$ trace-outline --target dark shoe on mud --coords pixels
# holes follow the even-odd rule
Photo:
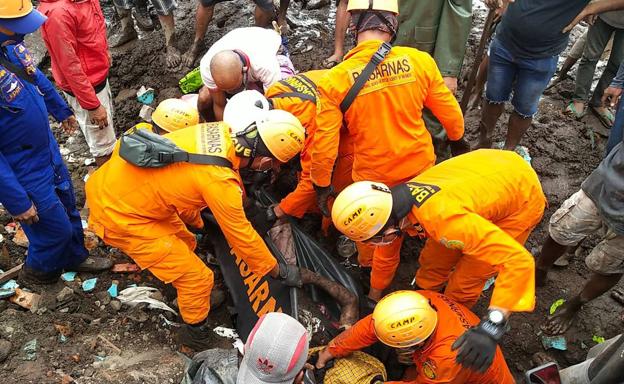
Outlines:
[[[43,286],[48,286],[53,285],[59,281],[60,276],[60,272],[44,272],[36,270],[26,265],[24,265],[19,273],[18,277],[18,281],[19,285],[35,290],[39,290]]]
[[[116,48],[121,46],[129,42],[138,38],[138,34],[133,27],[129,27],[114,35],[110,39],[109,46],[112,48]]]
[[[88,258],[76,267],[71,269],[78,272],[100,272],[108,270],[112,267],[113,263],[112,261],[106,258],[89,256]]]
[[[141,30],[149,32],[149,31],[153,31],[155,27],[150,15],[146,7],[138,6],[132,9],[132,15],[136,21],[137,25]]]
[[[214,340],[211,340],[212,331],[205,322],[195,325],[183,324],[178,333],[178,340],[179,344],[192,349],[197,352],[212,348],[214,345]]]

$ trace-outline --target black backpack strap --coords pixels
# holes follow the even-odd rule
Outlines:
[[[21,79],[33,85],[37,85],[35,80],[33,76],[29,75],[24,68],[13,63],[5,58],[0,54],[0,64],[7,68],[9,71],[13,73]]]
[[[309,90],[310,94],[303,93],[298,91],[292,84],[288,83],[288,79],[282,80],[279,82],[291,90],[291,92],[287,92],[276,95],[271,98],[278,98],[295,97],[299,98],[304,101],[310,101],[313,103],[317,103],[317,98],[312,95],[317,95],[317,87],[309,78],[302,74],[293,76],[294,79],[295,77]]]
[[[170,163],[185,162],[202,165],[212,165],[230,168],[234,168],[233,167],[232,163],[227,159],[221,157],[210,155],[189,153],[182,151],[181,152],[169,153],[159,153],[159,161],[166,163]]]
[[[365,84],[368,79],[375,69],[385,58],[392,48],[391,44],[384,42],[373,55],[370,60],[357,78],[340,105],[340,108],[343,114],[347,111]]]

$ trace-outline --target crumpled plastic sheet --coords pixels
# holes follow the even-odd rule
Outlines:
[[[299,317],[299,321],[306,329],[311,337],[319,331],[323,329],[323,326],[320,319],[314,317],[310,311],[304,309],[300,309],[298,317]]]
[[[531,164],[532,158],[527,147],[518,145],[515,149],[514,152],[515,152],[523,158],[527,163]],[[498,142],[494,143],[493,148],[498,149],[502,149],[504,145],[504,142]]]
[[[133,307],[140,303],[147,303],[149,309],[159,309],[171,312],[177,315],[177,312],[163,302],[152,298],[149,296],[158,289],[151,287],[137,286],[139,287],[130,287],[125,289],[120,292],[117,298],[122,303]]]
[[[235,329],[225,327],[221,326],[219,326],[215,328],[214,327],[213,332],[219,336],[231,339],[235,339],[239,338],[239,336]]]
[[[92,291],[95,287],[97,283],[97,278],[92,278],[84,281],[83,280],[82,287],[83,291],[88,292]]]
[[[14,295],[16,291],[16,290],[19,286],[16,281],[12,279],[0,286],[0,299],[9,297]],[[1,269],[0,273],[2,273]]]
[[[542,336],[541,339],[542,344],[545,349],[554,349],[562,351],[566,351],[567,349],[567,344],[566,339],[562,336]]]

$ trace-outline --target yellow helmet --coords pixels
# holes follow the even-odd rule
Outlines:
[[[166,99],[159,104],[152,115],[152,121],[159,127],[168,132],[173,132],[181,129],[199,124],[199,114],[197,108],[191,104],[181,99]]]
[[[372,316],[376,336],[383,343],[394,348],[407,348],[418,344],[426,340],[434,331],[437,325],[437,312],[431,306],[427,298],[415,291],[404,290],[394,292],[381,299],[375,307]]]
[[[353,184],[344,189],[337,197],[334,202],[332,209],[332,221],[337,229],[351,239],[355,241],[364,241],[369,239],[378,233],[386,224],[390,216],[393,206],[391,191],[387,186],[381,183],[366,181],[361,181]]]
[[[305,130],[299,120],[289,112],[281,110],[270,110],[263,114],[256,122],[258,133],[263,142],[267,148],[276,159],[283,163],[287,162],[299,153],[303,148],[305,137]]]
[[[34,32],[36,30],[46,21],[47,17],[42,14],[33,7],[31,0],[0,0],[0,26],[13,32],[19,34],[26,34]]]
[[[33,10],[33,6],[31,0],[3,0],[0,4],[0,18],[17,18],[25,16],[29,14]]]
[[[397,14],[399,13],[398,4],[398,0],[349,0],[347,7],[347,11],[367,10],[371,10],[386,11],[391,12]]]

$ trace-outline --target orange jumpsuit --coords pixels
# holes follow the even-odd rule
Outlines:
[[[451,349],[452,344],[468,329],[479,323],[478,317],[468,309],[439,293],[428,291],[417,291],[429,299],[432,306],[438,313],[438,323],[434,332],[425,342],[422,348],[415,351],[413,355],[413,362],[418,373],[416,377],[406,381],[384,383],[414,383],[448,383],[459,384],[463,383],[484,384],[511,384],[515,382],[507,366],[501,349],[497,346],[497,351],[492,364],[485,373],[481,374],[463,367],[455,362],[456,352]],[[370,314],[331,341],[328,346],[329,352],[335,357],[342,357],[371,345],[378,341],[374,329],[374,322]]]
[[[514,152],[488,149],[475,151],[445,161],[426,171],[407,183],[414,198],[414,205],[407,218],[415,226],[407,229],[409,234],[429,237],[419,257],[420,267],[416,275],[416,283],[421,289],[440,290],[446,285],[445,295],[470,308],[476,303],[488,278],[498,274],[490,305],[510,311],[532,311],[535,303],[534,258],[523,246],[532,230],[541,220],[546,202],[538,177],[529,164]],[[388,286],[399,263],[400,239],[387,247],[376,247],[374,255],[371,283],[375,288],[383,289]]]
[[[306,130],[306,139],[300,157],[302,171],[301,171],[296,189],[284,198],[279,204],[281,209],[288,215],[300,218],[307,212],[318,211],[316,205],[316,195],[310,177],[311,157],[310,148],[313,142],[316,129],[316,116],[317,110],[321,109],[322,101],[318,96],[317,85],[322,78],[329,70],[313,70],[286,79],[274,84],[266,91],[266,95],[271,101],[274,108],[288,111],[297,117]],[[353,148],[352,141],[341,135],[341,139],[336,166],[333,175],[332,184],[337,193],[352,183],[351,174],[353,159]]]
[[[446,86],[434,61],[428,54],[409,47],[394,47],[382,63],[378,66],[343,117],[340,105],[359,74],[382,43],[379,39],[360,43],[346,55],[344,61],[332,69],[321,79],[318,88],[323,105],[317,116],[317,130],[311,149],[311,181],[318,186],[328,186],[331,181],[333,167],[338,154],[341,127],[344,123],[354,142],[353,181],[368,180],[382,182],[392,186],[409,180],[434,164],[435,158],[431,137],[425,126],[422,116],[422,108],[428,107],[444,126],[450,139],[457,140],[464,135],[464,120],[458,103]]]
[[[121,158],[117,145],[110,160],[93,174],[86,183],[86,192],[90,210],[89,227],[106,243],[123,251],[143,269],[147,268],[158,278],[166,283],[172,283],[178,294],[178,302],[182,318],[186,323],[193,324],[199,323],[207,317],[210,306],[210,293],[213,286],[213,272],[194,254],[195,236],[187,230],[185,223],[198,228],[204,227],[199,211],[208,207],[214,215],[229,243],[237,255],[241,256],[255,273],[263,275],[275,267],[276,261],[261,238],[247,220],[243,209],[242,184],[237,170],[240,162],[235,152],[228,127],[222,123],[208,123],[188,128],[164,135],[188,152],[225,157],[232,162],[234,169],[223,167],[185,163],[175,163],[162,168],[143,168],[132,165]]]

